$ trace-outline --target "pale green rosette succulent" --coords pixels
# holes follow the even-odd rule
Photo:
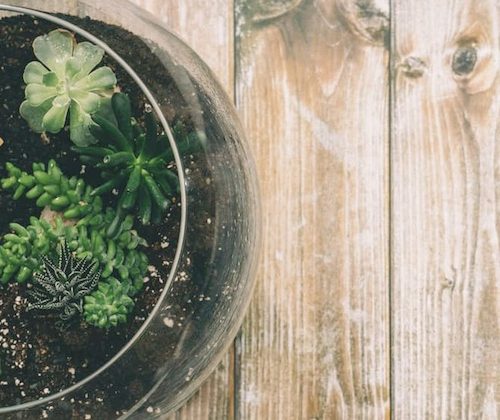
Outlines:
[[[88,324],[101,328],[105,328],[114,327],[127,321],[127,315],[132,312],[134,306],[134,302],[128,295],[128,285],[124,285],[114,278],[109,278],[107,281],[99,283],[98,289],[91,294],[85,297],[84,302],[84,318]]]
[[[70,138],[77,146],[87,146],[97,141],[89,131],[89,127],[93,124],[92,115],[109,107],[109,101],[117,82],[115,74],[109,67],[102,67],[95,69],[102,60],[104,53],[103,49],[88,42],[77,43],[73,34],[65,30],[54,30],[48,34],[36,38],[33,43],[34,54],[39,61],[33,61],[26,66],[24,74],[24,80],[27,85],[25,93],[26,99],[20,107],[20,113],[34,131],[41,133],[45,132],[58,133],[64,128],[69,112],[70,128]]]

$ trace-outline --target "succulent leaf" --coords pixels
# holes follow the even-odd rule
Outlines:
[[[26,67],[24,71],[23,77],[25,84],[44,84],[44,76],[49,73],[49,70],[41,63],[37,61],[34,61],[29,63]]]
[[[52,103],[52,107],[47,111],[42,120],[42,125],[48,132],[52,133],[56,133],[63,129],[65,124],[71,101],[70,97],[67,95],[60,95],[55,98]]]
[[[66,62],[72,55],[74,47],[76,43],[74,36],[69,31],[63,30],[55,30],[48,34],[37,37],[33,43],[33,50],[36,58],[48,68],[61,74],[64,70]]]
[[[101,48],[89,42],[80,42],[75,48],[73,56],[70,60],[74,60],[80,68],[80,76],[90,74],[95,67],[101,62],[104,56],[104,50]]]

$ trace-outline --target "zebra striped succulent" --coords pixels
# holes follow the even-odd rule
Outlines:
[[[98,268],[98,264],[90,259],[77,259],[70,251],[67,244],[63,242],[58,245],[58,259],[54,261],[47,257],[43,257],[43,270],[35,274],[33,286],[28,292],[29,301],[28,310],[52,311],[58,312],[61,321],[68,321],[83,312],[83,299],[97,287],[101,272]]]

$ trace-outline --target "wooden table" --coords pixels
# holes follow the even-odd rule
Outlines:
[[[247,420],[340,419],[431,419],[499,418],[500,414],[500,180],[500,148],[496,143],[499,114],[500,13],[494,0],[180,0],[134,0],[163,19],[167,27],[185,39],[215,71],[234,99],[248,134],[258,166],[262,190],[264,242],[256,292],[239,337],[224,361],[202,388],[172,419],[243,419]]]

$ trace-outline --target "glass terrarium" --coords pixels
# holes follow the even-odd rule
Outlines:
[[[251,294],[258,241],[258,214],[256,176],[235,111],[209,69],[192,50],[143,10],[126,1],[68,0],[13,0],[0,2],[0,37],[2,41],[0,76],[0,288],[0,419],[91,418],[99,419],[160,417],[183,403],[209,374],[235,336]]]

